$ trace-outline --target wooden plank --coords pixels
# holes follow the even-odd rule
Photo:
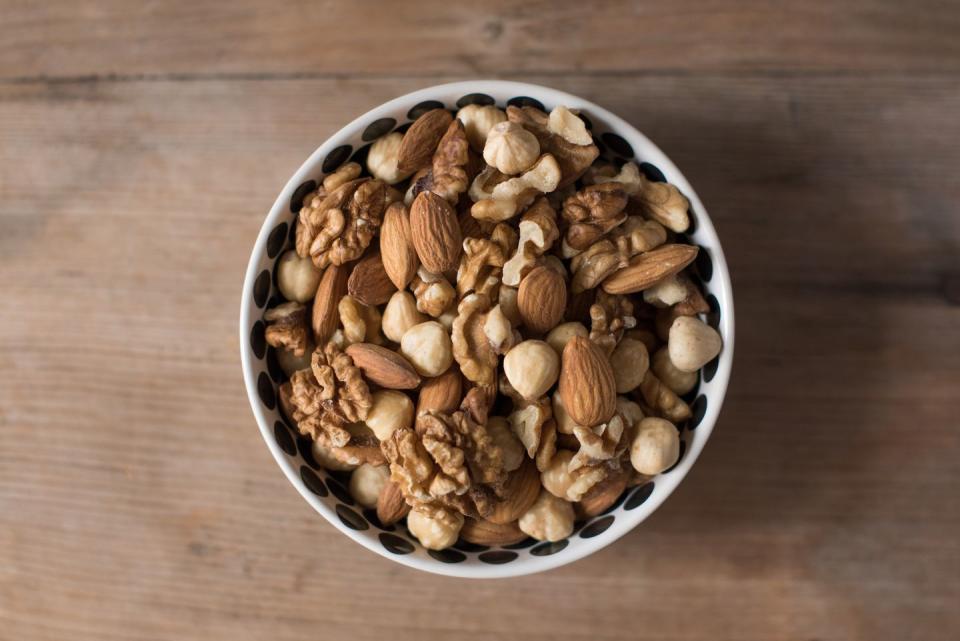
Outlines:
[[[427,0],[400,6],[388,1],[265,4],[252,0],[200,4],[190,0],[156,3],[132,3],[121,0],[18,2],[6,0],[0,23],[0,77],[79,76],[318,74],[328,76],[423,74],[443,73],[474,77],[551,73],[562,77],[574,71],[616,73],[627,71],[703,73],[757,71],[827,72],[832,73],[875,71],[903,73],[960,70],[960,5],[930,0],[907,3],[866,0],[837,3],[826,0],[784,4],[759,1],[727,3],[702,0],[656,3],[621,2],[517,2],[494,0],[480,4]]]
[[[600,77],[530,77],[594,99],[640,126],[678,162],[712,212],[732,264],[738,316],[736,371],[722,419],[700,462],[662,510],[625,539],[582,562],[547,574],[501,582],[446,580],[405,569],[360,549],[317,516],[288,485],[264,448],[241,389],[235,311],[250,246],[278,189],[309,152],[353,115],[429,81],[405,78],[21,83],[0,88],[0,406],[0,639],[339,638],[459,638],[732,640],[953,638],[960,629],[960,509],[954,495],[960,478],[958,305],[941,287],[959,274],[960,217],[956,213],[960,88],[935,77],[677,77],[641,75],[615,83]]]

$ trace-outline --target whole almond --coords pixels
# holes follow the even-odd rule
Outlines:
[[[405,501],[399,486],[391,480],[388,480],[381,489],[377,502],[376,511],[378,520],[384,525],[390,525],[405,517],[410,510],[410,506]]]
[[[455,411],[460,405],[462,397],[462,377],[459,368],[455,365],[439,376],[426,379],[421,387],[418,399],[417,416],[427,411],[432,411],[449,413]]]
[[[385,304],[398,288],[394,284],[387,274],[379,252],[373,252],[355,264],[348,280],[348,293],[362,303],[368,305],[373,306]]]
[[[380,247],[383,266],[389,278],[398,290],[406,288],[415,276],[419,265],[419,259],[412,243],[408,211],[405,205],[401,201],[390,205],[385,213],[383,222],[380,229]]]
[[[411,206],[410,217],[411,238],[418,257],[425,268],[429,271],[437,274],[457,269],[462,249],[462,237],[455,211],[447,201],[432,192],[426,191],[418,195]]]
[[[648,288],[666,278],[678,273],[695,259],[699,250],[697,246],[678,244],[666,244],[648,252],[641,253],[630,260],[627,266],[615,272],[603,281],[602,288],[607,292],[613,294],[625,294],[638,292]]]
[[[546,333],[560,323],[566,310],[567,292],[565,280],[557,271],[547,266],[543,265],[534,269],[521,279],[517,300],[519,312],[525,327],[535,332]]]
[[[460,532],[461,539],[477,545],[494,546],[515,544],[526,539],[528,535],[520,530],[516,522],[512,522],[504,524],[497,524],[487,520],[467,517]]]
[[[321,278],[314,300],[312,315],[312,326],[317,344],[322,344],[330,338],[336,329],[339,322],[338,306],[341,298],[346,295],[349,272],[347,266],[330,264],[325,270]]]
[[[566,345],[563,351],[559,381],[559,391],[563,406],[576,425],[595,426],[606,422],[612,417],[616,409],[616,389],[614,376],[608,357],[588,337],[574,336]]]
[[[420,383],[420,377],[406,358],[399,354],[384,347],[367,343],[354,343],[346,348],[346,352],[368,380],[384,388],[391,389],[415,389]]]
[[[536,500],[541,490],[540,475],[533,461],[527,458],[519,468],[508,475],[503,490],[503,498],[498,502],[491,513],[487,515],[487,520],[495,524],[507,524],[517,520],[531,507]]]
[[[593,517],[603,512],[612,506],[626,489],[627,479],[625,474],[620,474],[615,477],[606,479],[597,484],[581,497],[580,501],[573,505],[578,519]]]
[[[454,118],[446,109],[439,108],[428,111],[417,118],[404,135],[399,148],[397,167],[400,172],[413,172],[429,164],[442,136]]]

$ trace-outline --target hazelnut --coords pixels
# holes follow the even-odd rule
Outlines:
[[[630,448],[630,461],[637,472],[647,475],[657,475],[672,466],[679,459],[679,433],[672,423],[664,419],[652,417],[648,417],[641,420],[636,427],[635,433]]]
[[[462,108],[457,112],[456,116],[463,124],[467,138],[471,147],[475,152],[482,153],[490,130],[495,125],[507,120],[505,112],[493,105],[480,105],[472,104]]]
[[[516,175],[528,170],[540,156],[540,147],[537,138],[531,133],[516,123],[505,121],[495,125],[489,130],[483,151],[483,156],[488,165],[507,175]]]
[[[454,511],[441,508],[429,508],[421,506],[410,512],[407,518],[407,526],[411,534],[417,538],[425,549],[442,550],[456,543],[464,523],[463,515]]]
[[[698,318],[685,316],[680,316],[675,319],[669,329],[668,348],[670,359],[674,366],[681,371],[688,372],[695,372],[701,368],[719,354],[722,346],[722,340],[718,332]]]
[[[651,368],[655,375],[670,389],[678,395],[683,395],[691,391],[695,386],[698,380],[698,371],[684,372],[675,367],[670,359],[668,347],[664,346],[654,353]]]
[[[510,287],[505,285],[501,285],[498,296],[498,301],[502,312],[514,327],[521,325],[521,318],[517,301],[518,297],[518,289],[515,287]]]
[[[623,338],[611,354],[610,363],[613,370],[617,394],[623,394],[629,392],[638,387],[642,381],[649,367],[649,355],[643,342],[629,338]]]
[[[404,172],[399,170],[398,165],[399,151],[403,138],[403,133],[393,132],[376,140],[369,149],[366,163],[370,174],[392,186],[410,176],[411,172]]]
[[[355,469],[357,465],[344,462],[337,459],[333,454],[330,449],[314,440],[311,447],[313,458],[321,467],[330,471],[349,471]]]
[[[400,342],[401,352],[410,362],[420,375],[429,377],[437,376],[447,370],[453,362],[452,345],[449,333],[438,321],[428,321],[414,326],[407,330],[403,335]]]
[[[544,340],[556,351],[558,355],[562,355],[563,349],[568,341],[575,336],[587,337],[589,333],[587,329],[582,323],[576,322],[567,322],[559,324],[549,332]]]
[[[372,394],[372,405],[365,420],[366,425],[371,429],[378,440],[385,441],[397,429],[409,428],[413,425],[414,407],[412,400],[405,393],[395,390],[380,390]]]
[[[538,540],[545,541],[559,541],[569,536],[573,531],[575,516],[572,504],[545,491],[541,492],[531,508],[518,521],[519,528],[525,533]]]
[[[382,332],[392,342],[399,343],[404,333],[410,328],[427,320],[426,316],[418,311],[414,296],[409,291],[398,291],[392,295],[384,310],[382,318]]]
[[[287,300],[303,303],[313,300],[323,272],[317,268],[310,257],[300,257],[294,249],[285,252],[278,261],[277,272],[277,284],[281,293]]]
[[[388,466],[375,466],[365,463],[355,469],[351,476],[349,484],[349,491],[352,497],[362,506],[366,508],[375,508],[377,504],[380,493],[390,476]]]
[[[552,397],[553,418],[556,422],[558,432],[562,434],[574,434],[574,428],[579,426],[569,415],[563,405],[559,391],[555,391]]]
[[[499,416],[489,417],[487,424],[487,431],[496,446],[500,448],[503,454],[503,462],[505,471],[510,472],[518,469],[525,459],[525,451],[522,443],[511,430],[507,419]]]
[[[544,488],[550,493],[562,499],[566,499],[568,491],[573,482],[573,478],[569,471],[570,461],[574,458],[574,453],[568,450],[558,450],[546,469],[541,474],[541,482]]]
[[[504,370],[508,381],[519,394],[528,400],[534,400],[544,395],[554,384],[559,376],[560,362],[560,357],[547,343],[537,340],[528,340],[520,343],[511,349],[506,355],[503,362]]]

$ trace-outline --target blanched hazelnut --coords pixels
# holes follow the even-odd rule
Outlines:
[[[376,140],[369,149],[367,160],[367,168],[374,177],[392,185],[397,183],[410,176],[410,172],[399,171],[398,165],[399,151],[403,138],[403,133],[393,132]]]
[[[508,472],[518,469],[525,459],[525,451],[523,445],[511,430],[507,419],[499,416],[489,417],[487,424],[487,431],[496,446],[500,447],[503,454],[504,469]]]
[[[411,534],[416,537],[424,548],[432,550],[442,550],[456,543],[464,523],[464,517],[460,513],[442,508],[428,508],[424,506],[420,506],[410,512],[407,518],[407,526]]]
[[[545,491],[542,491],[533,505],[518,521],[519,528],[528,535],[538,540],[555,542],[564,539],[572,534],[574,525],[575,515],[572,504]]]
[[[560,357],[547,343],[537,340],[528,340],[520,343],[511,349],[506,355],[503,362],[504,371],[509,382],[517,392],[527,400],[534,400],[544,395],[557,380],[559,375]]]
[[[381,491],[388,480],[390,475],[388,466],[375,466],[365,463],[354,470],[349,483],[349,491],[352,497],[362,506],[368,508],[375,508]]]
[[[396,429],[409,428],[413,425],[414,405],[409,396],[397,390],[381,390],[373,393],[372,398],[372,405],[365,420],[366,425],[372,430],[378,440],[383,441],[387,440]]]
[[[483,156],[488,165],[495,168],[503,174],[512,175],[519,174],[530,168],[538,158],[540,154],[540,147],[537,138],[531,133],[516,123],[505,121],[495,125],[489,130],[483,151]]]
[[[547,127],[549,131],[558,135],[574,145],[590,145],[593,141],[591,136],[585,125],[584,121],[565,106],[558,106],[551,111],[548,118]]]
[[[679,433],[673,424],[662,418],[648,417],[641,420],[636,427],[634,436],[630,448],[630,460],[635,470],[641,474],[650,475],[657,475],[670,467],[679,459]]]
[[[568,341],[575,336],[587,337],[590,333],[583,324],[578,322],[566,322],[558,325],[549,332],[544,340],[556,351],[558,355],[562,355],[563,349]]]
[[[684,372],[675,367],[670,359],[668,348],[664,346],[655,352],[652,361],[652,371],[665,385],[678,395],[683,395],[691,391],[696,385],[698,378],[698,371]]]
[[[303,258],[299,256],[295,250],[291,249],[285,252],[278,261],[277,270],[277,280],[278,288],[283,296],[288,300],[302,303],[306,303],[313,300],[323,272],[315,266],[310,256]]]
[[[332,471],[349,471],[354,469],[358,466],[338,460],[328,448],[314,440],[311,447],[313,457],[318,464],[323,468]]]
[[[649,355],[645,345],[640,341],[624,337],[617,345],[610,357],[610,363],[613,370],[617,393],[623,394],[637,388],[642,381],[649,367]]]
[[[573,459],[575,453],[568,450],[558,450],[546,469],[541,474],[541,482],[544,488],[550,493],[562,499],[566,499],[568,491],[573,482],[573,478],[569,470],[570,461]]]
[[[382,318],[382,331],[387,338],[395,343],[399,343],[404,333],[410,328],[427,320],[427,317],[419,312],[413,295],[407,291],[397,291],[391,297],[384,310]]]
[[[680,316],[675,319],[670,327],[668,341],[668,348],[671,362],[679,371],[692,372],[698,370],[719,354],[722,346],[722,340],[718,332],[698,318],[686,316]]]
[[[482,153],[487,139],[488,133],[493,126],[507,119],[505,112],[493,105],[483,105],[471,104],[462,108],[457,112],[456,116],[463,124],[470,145],[477,153]]]
[[[410,362],[421,376],[437,376],[447,370],[453,362],[452,345],[450,336],[446,329],[437,321],[427,321],[410,328],[403,335],[400,342],[401,352]]]
[[[552,397],[552,401],[553,417],[556,422],[558,432],[562,434],[574,434],[574,428],[579,426],[566,411],[563,405],[559,391],[555,391]]]

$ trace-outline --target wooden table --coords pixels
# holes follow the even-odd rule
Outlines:
[[[936,640],[960,637],[960,131],[960,5],[929,0],[779,3],[665,2],[299,2],[282,9],[256,2],[2,1],[0,13],[0,639],[379,639]],[[262,443],[242,387],[236,326],[242,280],[251,244],[279,188],[310,151],[347,120],[391,97],[441,81],[485,77],[519,78],[578,93],[622,115],[658,142],[687,174],[714,218],[731,263],[739,323],[734,377],[721,420],[703,456],[677,493],[642,527],[591,558],[546,574],[500,582],[451,580],[409,570],[365,551],[320,519],[285,480]]]

